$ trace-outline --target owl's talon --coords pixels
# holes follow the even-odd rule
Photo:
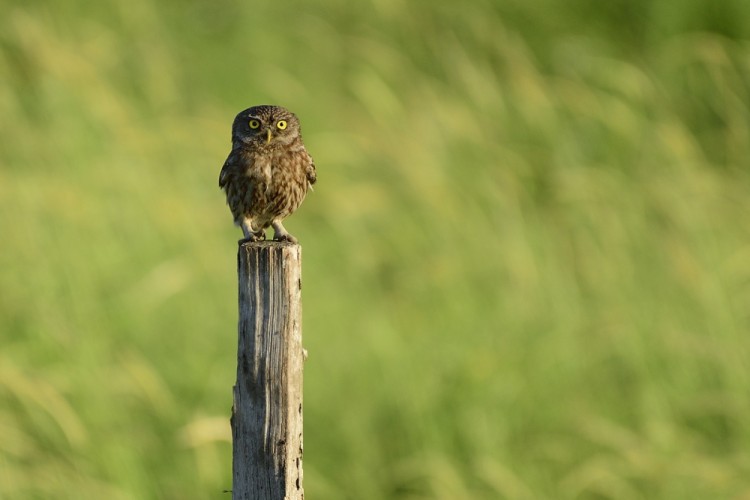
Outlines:
[[[247,243],[256,242],[265,240],[265,235],[264,231],[259,233],[254,233],[247,237],[242,239],[238,240],[238,244],[241,245]]]
[[[298,241],[295,237],[290,234],[286,233],[282,234],[276,234],[273,239],[274,241],[281,242],[287,242],[292,243],[297,245]]]

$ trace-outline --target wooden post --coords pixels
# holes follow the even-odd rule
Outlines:
[[[231,421],[233,444],[233,500],[303,500],[302,441],[302,372],[304,356],[301,341],[301,248],[298,244],[265,242],[243,243],[238,251],[239,309],[237,382],[235,386]]]

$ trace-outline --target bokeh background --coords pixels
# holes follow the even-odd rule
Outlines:
[[[305,490],[310,499],[750,499],[750,4],[744,0],[405,1],[289,0],[274,2],[139,0],[3,0],[0,8],[0,499],[228,499],[231,486],[230,405],[236,365],[236,229],[217,185],[235,113],[253,104],[276,103],[297,112],[321,182],[286,226],[303,243],[305,376]]]

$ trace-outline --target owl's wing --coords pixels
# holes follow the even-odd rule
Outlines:
[[[225,162],[221,170],[219,177],[218,183],[220,188],[224,188],[229,180],[230,174],[233,169],[236,168],[236,155],[232,152],[231,152]]]
[[[316,183],[317,179],[317,175],[315,165],[311,156],[310,160],[306,170],[306,176],[310,186]]]

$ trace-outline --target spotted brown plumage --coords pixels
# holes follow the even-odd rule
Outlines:
[[[316,181],[316,172],[313,160],[305,148],[300,133],[300,125],[297,116],[282,107],[263,105],[249,108],[237,114],[232,127],[232,149],[219,175],[219,186],[226,192],[226,199],[234,218],[235,224],[241,227],[245,237],[240,243],[265,239],[265,231],[269,226],[274,228],[274,240],[296,242],[295,238],[285,230],[281,222],[299,207],[308,191]]]

